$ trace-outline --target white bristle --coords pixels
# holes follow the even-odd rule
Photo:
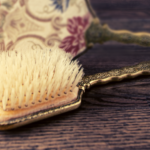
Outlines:
[[[18,96],[19,100],[19,105],[17,106],[21,107],[22,102],[24,98],[24,93],[23,86],[21,84],[19,87],[19,98]]]
[[[6,51],[0,53],[0,108],[3,108],[3,110],[19,109],[23,108],[30,107],[37,104],[46,102],[51,101],[56,97],[65,95],[74,89],[79,81],[81,80],[84,74],[82,68],[78,65],[78,61],[72,61],[72,56],[59,49],[47,50],[48,49],[43,50],[39,49],[35,50],[29,49],[30,50]]]
[[[11,109],[14,109],[15,107],[16,100],[15,93],[15,89],[13,88],[12,87],[10,99],[11,101]],[[5,111],[4,107],[3,108]],[[6,89],[5,88],[5,90],[6,90]],[[9,89],[8,88],[8,90],[9,90]]]

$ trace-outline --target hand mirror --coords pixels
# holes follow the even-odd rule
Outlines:
[[[108,25],[101,25],[100,21],[97,17],[90,4],[90,1],[86,0],[1,0],[0,13],[0,21],[1,19],[0,28],[0,46],[1,50],[20,49],[26,49],[30,48],[35,49],[38,47],[43,48],[53,48],[51,47],[56,46],[67,52],[69,52],[74,56],[76,56],[83,52],[89,47],[91,47],[95,43],[102,43],[107,41],[112,40],[124,43],[131,43],[138,44],[144,46],[150,46],[150,37],[148,33],[135,33],[125,30],[113,30],[108,27]]]

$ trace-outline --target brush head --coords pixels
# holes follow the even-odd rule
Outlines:
[[[78,90],[77,85],[84,75],[83,70],[79,64],[77,60],[72,62],[72,56],[59,49],[47,50],[48,49],[40,50],[42,49],[30,50],[24,51],[23,50],[17,51],[5,51],[0,53],[0,113],[0,121],[10,120],[10,119],[23,116],[32,113],[53,107],[62,105],[69,102],[77,97]]]

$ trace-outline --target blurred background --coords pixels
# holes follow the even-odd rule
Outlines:
[[[149,31],[150,33],[150,1],[146,0],[92,0],[90,1],[92,5],[92,6],[96,12],[102,23],[107,23],[114,29],[121,29],[125,28],[134,31]]]

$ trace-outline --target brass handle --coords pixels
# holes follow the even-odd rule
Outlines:
[[[143,46],[150,46],[150,33],[143,32],[139,32],[135,33],[127,30],[114,30],[110,29],[108,25],[106,25],[106,24],[102,26],[96,18],[92,23],[88,29],[85,34],[85,38],[87,45],[87,46],[91,46],[91,44],[98,43],[103,43],[107,41],[112,41],[110,40],[117,41],[122,43],[131,44],[135,44]]]
[[[104,84],[108,83],[112,81],[120,81],[124,79],[138,77],[136,76],[145,75],[150,75],[150,60],[149,62],[145,62],[137,64],[137,65],[126,67],[119,69],[112,70],[107,72],[100,73],[93,75],[83,77],[82,81],[78,84],[79,88],[83,89],[84,91],[86,88],[90,88],[90,86],[97,84]]]

